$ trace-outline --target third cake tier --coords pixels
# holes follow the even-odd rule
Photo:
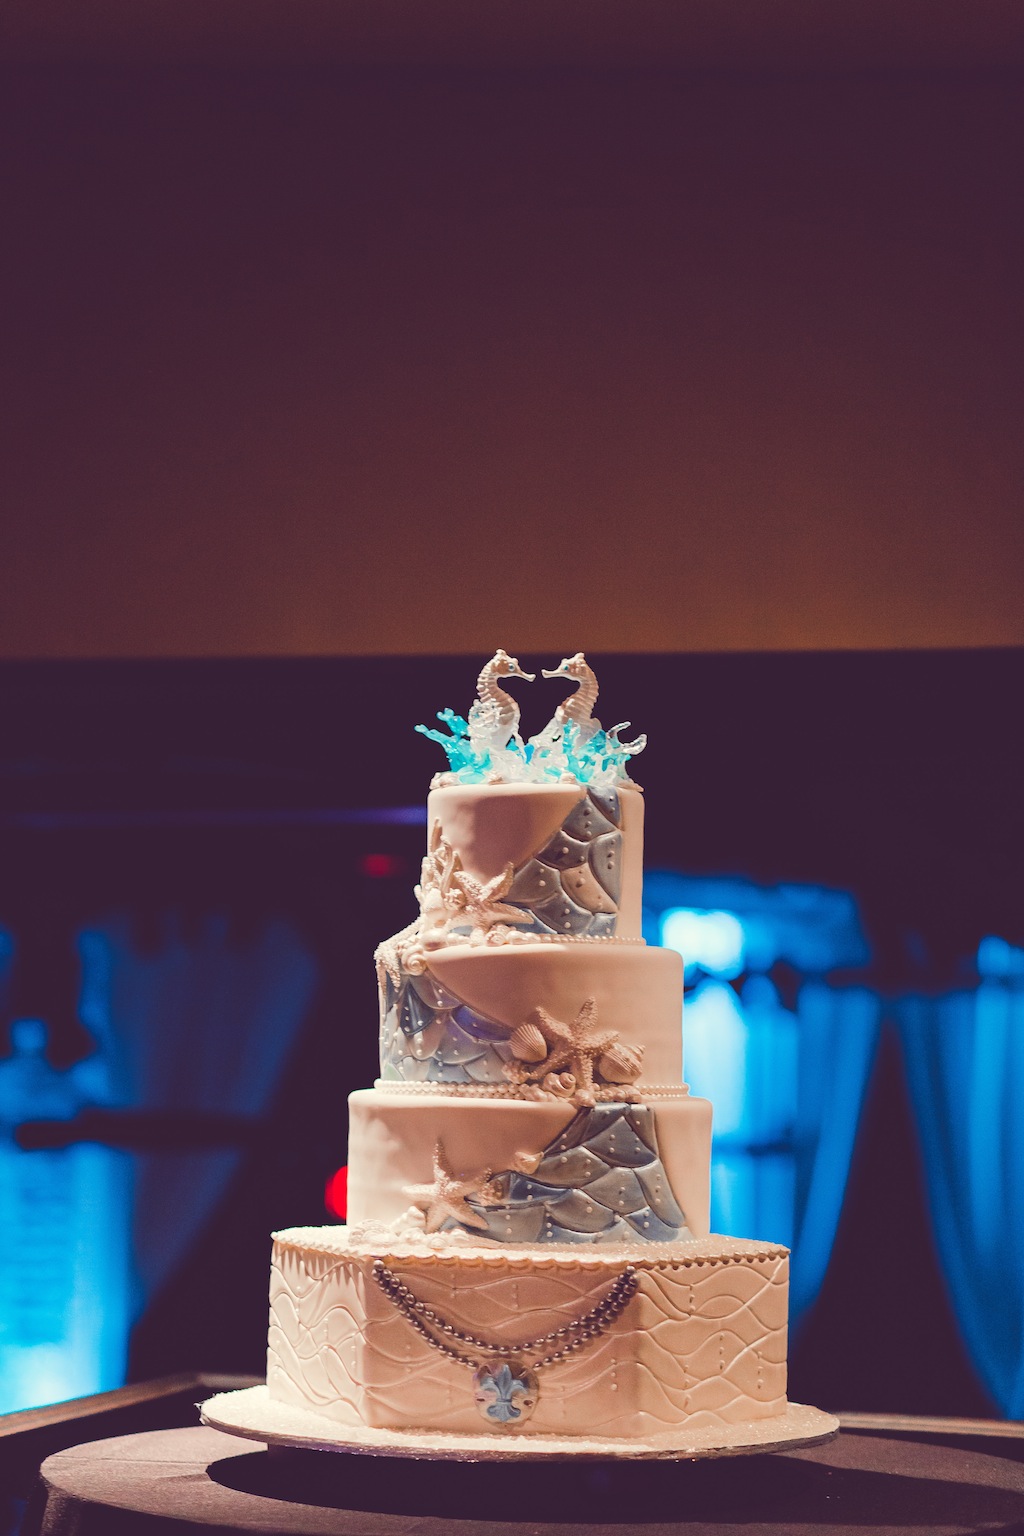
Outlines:
[[[711,1105],[679,1088],[646,1101],[617,1099],[586,1105],[548,1097],[541,1100],[456,1096],[441,1088],[394,1090],[385,1084],[349,1096],[349,1222],[397,1223],[415,1202],[429,1231],[460,1232],[511,1243],[663,1242],[708,1234]]]

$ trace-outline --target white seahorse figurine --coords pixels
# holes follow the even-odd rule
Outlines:
[[[503,757],[512,743],[517,758],[521,761],[522,743],[518,733],[520,710],[514,698],[499,686],[498,679],[516,677],[532,682],[537,674],[527,674],[516,659],[500,648],[481,670],[477,682],[478,699],[470,709],[467,719],[470,743],[474,751],[490,755],[494,769],[500,771]]]
[[[583,652],[578,652],[574,656],[563,659],[555,669],[542,669],[542,675],[549,679],[565,677],[577,684],[577,689],[559,703],[552,718],[540,733],[531,739],[532,757],[539,760],[556,753],[566,724],[571,721],[578,727],[577,745],[585,744],[600,728],[600,722],[592,716],[598,694],[597,677],[586,661]]]

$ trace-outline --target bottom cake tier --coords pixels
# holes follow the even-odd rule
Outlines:
[[[342,1424],[415,1431],[528,1433],[612,1437],[656,1435],[682,1423],[695,1428],[766,1419],[786,1413],[788,1251],[778,1245],[720,1237],[602,1249],[512,1248],[453,1242],[449,1233],[432,1239],[390,1240],[330,1227],[294,1229],[274,1235],[267,1383],[271,1399],[306,1408]]]

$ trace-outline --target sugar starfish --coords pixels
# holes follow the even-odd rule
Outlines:
[[[514,880],[514,866],[509,862],[502,873],[486,882],[479,882],[460,868],[453,873],[453,881],[465,899],[465,912],[477,926],[486,929],[499,922],[514,923],[527,923],[531,921],[530,914],[517,907],[501,902],[500,898],[506,894]]]
[[[568,1023],[556,1019],[541,1007],[535,1008],[527,1020],[538,1027],[548,1046],[548,1052],[543,1061],[523,1070],[518,1074],[521,1081],[538,1081],[551,1074],[566,1070],[572,1074],[576,1082],[575,1098],[582,1102],[594,1102],[594,1070],[596,1062],[619,1038],[616,1030],[594,1030],[597,1013],[595,998],[587,998],[575,1019]]]
[[[445,1154],[442,1143],[437,1141],[433,1156],[433,1183],[405,1187],[403,1192],[408,1195],[414,1204],[425,1212],[425,1232],[430,1233],[438,1231],[449,1218],[478,1229],[487,1229],[487,1220],[466,1203],[469,1195],[476,1195],[483,1204],[491,1203],[489,1185],[492,1175],[489,1169],[470,1177],[458,1177],[454,1172]]]

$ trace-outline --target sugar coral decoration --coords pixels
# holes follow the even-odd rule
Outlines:
[[[403,1192],[408,1195],[413,1204],[425,1212],[425,1230],[428,1234],[438,1231],[448,1219],[478,1229],[487,1230],[487,1221],[467,1203],[468,1197],[475,1196],[480,1204],[492,1204],[494,1197],[491,1187],[492,1170],[486,1169],[475,1175],[461,1178],[455,1174],[444,1152],[442,1143],[437,1141],[433,1157],[433,1180],[431,1184],[407,1186]]]
[[[461,867],[459,856],[450,843],[444,838],[440,820],[435,817],[430,830],[427,853],[422,860],[420,880],[414,891],[423,911],[445,906],[444,899],[448,892],[454,872]]]
[[[425,950],[442,942],[449,920],[465,905],[465,897],[452,885],[453,877],[460,868],[459,856],[443,836],[440,821],[435,819],[430,832],[427,853],[422,862],[420,882],[414,892],[420,905],[420,916],[411,924],[378,946],[375,955],[378,978],[382,986],[386,975],[397,987],[401,984],[403,972],[420,975],[426,968]]]

